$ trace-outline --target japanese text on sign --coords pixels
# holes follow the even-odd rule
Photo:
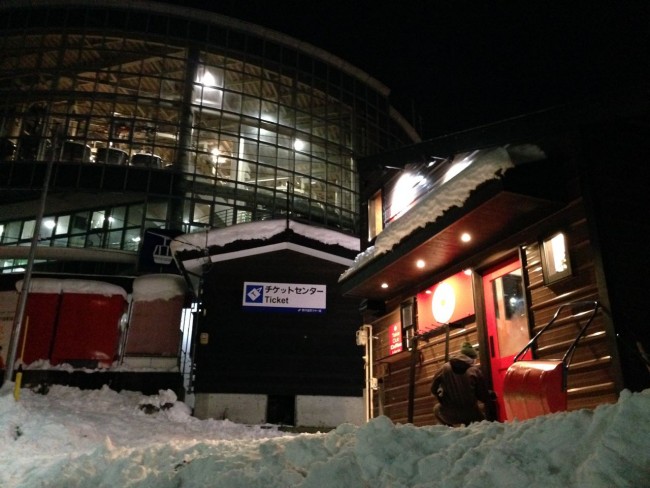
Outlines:
[[[397,353],[402,352],[403,348],[402,335],[402,331],[401,324],[399,322],[392,324],[389,328],[389,354],[392,355]]]
[[[245,282],[243,293],[243,307],[247,309],[290,312],[305,313],[323,313],[326,308],[326,285],[249,282]]]

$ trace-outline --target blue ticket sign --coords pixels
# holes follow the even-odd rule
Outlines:
[[[326,309],[326,285],[277,283],[251,282],[245,282],[243,292],[243,309],[258,311],[287,312],[300,313],[324,313]]]

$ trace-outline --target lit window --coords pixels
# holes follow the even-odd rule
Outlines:
[[[553,283],[572,275],[571,265],[568,252],[568,247],[565,234],[560,232],[543,241],[542,244],[542,265],[545,284]]]
[[[382,192],[378,191],[368,202],[368,241],[372,241],[383,229],[383,220],[382,197]]]

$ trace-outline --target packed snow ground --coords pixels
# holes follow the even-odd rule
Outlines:
[[[217,487],[221,488],[326,487],[346,488],[413,487],[563,487],[600,488],[650,486],[650,390],[640,393],[623,392],[618,403],[589,410],[555,414],[528,421],[503,424],[484,422],[461,428],[396,425],[383,416],[361,426],[345,424],[329,432],[310,434],[288,434],[271,425],[238,425],[227,420],[199,420],[191,416],[189,409],[169,390],[149,398],[133,392],[118,393],[109,389],[89,391],[53,385],[45,395],[23,388],[19,402],[13,399],[13,383],[7,383],[0,391],[0,486],[4,488],[29,487],[112,487]]]

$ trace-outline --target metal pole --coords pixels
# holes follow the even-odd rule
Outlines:
[[[366,422],[374,418],[374,391],[376,387],[374,381],[374,366],[372,325],[366,324],[362,326],[366,336],[365,353],[365,363],[366,385]]]
[[[408,399],[407,410],[407,423],[413,423],[414,413],[415,390],[416,368],[419,358],[418,344],[420,336],[415,334],[412,341],[412,347],[410,360],[409,379]]]
[[[7,363],[5,374],[5,380],[10,381],[12,378],[15,366],[17,349],[20,341],[20,337],[27,300],[31,283],[31,278],[36,251],[40,235],[40,230],[45,210],[47,196],[55,155],[58,145],[58,123],[54,128],[52,153],[48,162],[40,200],[40,206],[35,224],[34,232],[32,238],[28,261],[19,298],[19,303],[14,323]]]

